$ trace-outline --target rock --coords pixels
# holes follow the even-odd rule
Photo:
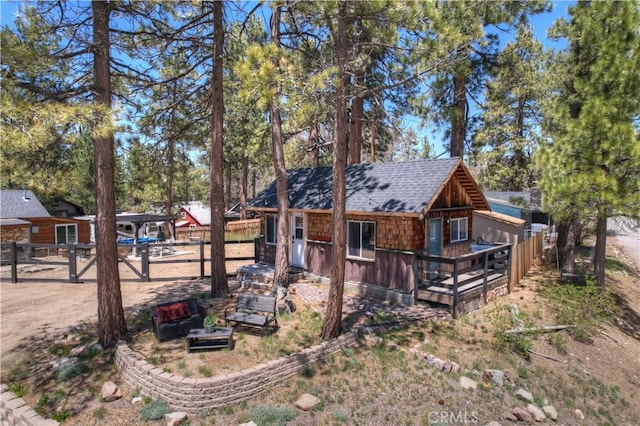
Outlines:
[[[503,413],[503,419],[508,420],[514,422],[518,421],[518,419],[512,412],[508,412],[508,411]]]
[[[134,397],[131,401],[131,403],[135,405],[136,404],[141,402],[143,398],[139,396],[138,397]]]
[[[442,369],[444,372],[451,373],[458,373],[460,369],[459,365],[456,363],[450,360],[444,360]]]
[[[527,406],[527,410],[533,417],[536,422],[540,422],[545,421],[546,417],[544,413],[541,409],[536,406],[532,404],[528,404]]]
[[[103,347],[98,343],[95,344],[90,347],[91,354],[92,353],[102,352],[103,351]]]
[[[575,417],[581,420],[585,420],[585,416],[583,412],[579,409],[576,409],[574,412]]]
[[[438,358],[435,358],[434,360],[434,364],[435,368],[439,370],[443,370],[444,366],[444,361]]]
[[[114,382],[108,381],[110,382],[105,382],[102,386],[101,391],[101,395],[102,399],[106,402],[111,402],[121,398],[122,396],[122,392]]]
[[[61,369],[68,368],[78,364],[79,360],[77,357],[70,357],[72,358],[64,357],[60,357],[53,365],[53,372],[57,371]]]
[[[305,393],[295,402],[295,406],[305,411],[308,411],[312,409],[322,401],[315,396]]]
[[[86,350],[86,346],[84,345],[73,348],[70,352],[70,355],[75,356],[79,355]]]
[[[237,426],[258,426],[257,424],[252,421],[249,422],[240,424]]]
[[[408,353],[413,355],[416,359],[420,359],[424,358],[424,354],[417,348],[414,347],[409,349]]]
[[[547,417],[554,421],[556,421],[558,417],[558,415],[557,411],[554,406],[548,405],[546,405],[542,407],[542,411],[546,414]]]
[[[277,309],[279,315],[291,314],[291,310],[289,306],[285,303],[278,303]]]
[[[533,418],[529,412],[519,407],[515,407],[512,411],[512,412],[516,417],[519,421],[532,422]]]
[[[487,382],[491,381],[498,386],[504,386],[504,379],[505,375],[503,371],[491,369],[486,369],[482,374],[482,379]]]
[[[477,382],[472,379],[465,376],[461,376],[459,380],[460,386],[464,389],[477,389]]]
[[[387,345],[387,350],[390,351],[395,351],[399,349],[400,347],[396,343],[390,342]]]
[[[531,393],[527,391],[522,388],[520,388],[516,391],[515,395],[520,398],[528,402],[533,402],[533,397]]]
[[[427,354],[425,358],[427,364],[430,365],[434,365],[435,363],[435,359],[438,359],[433,355],[431,354]]]
[[[492,421],[488,423],[484,426],[502,426],[501,424],[496,421]]]
[[[187,421],[187,413],[185,412],[174,412],[166,414],[165,413],[165,418],[167,426],[176,426],[181,425],[186,419]]]

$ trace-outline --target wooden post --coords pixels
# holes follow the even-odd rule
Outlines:
[[[150,277],[149,254],[149,243],[144,243],[142,249],[140,253],[142,274],[142,280],[148,282],[150,281]]]
[[[454,286],[453,289],[453,299],[452,314],[453,320],[457,318],[458,291],[458,259],[456,258],[454,262],[453,275]]]
[[[69,273],[69,281],[72,283],[78,283],[77,270],[77,249],[76,244],[67,244],[68,253]]]
[[[203,279],[205,275],[205,271],[204,246],[204,240],[200,239],[199,243],[198,241],[199,246],[200,258],[200,278]]]
[[[508,292],[509,294],[512,290],[512,284],[511,280],[512,276],[512,266],[513,268],[512,261],[512,253],[513,245],[509,245],[508,252],[508,258],[507,256],[508,261],[507,268],[508,284],[507,289],[508,287]]]
[[[413,254],[413,273],[414,277],[413,282],[414,282],[413,295],[413,304],[415,305],[418,300],[418,293],[420,280],[420,276],[421,272],[419,271],[418,252],[414,251]]]
[[[18,282],[17,271],[18,257],[17,248],[17,244],[15,241],[11,242],[11,281],[12,283],[16,283]]]
[[[254,259],[255,263],[259,263],[260,261],[260,237],[256,237],[254,240]]]
[[[485,252],[483,258],[483,294],[484,302],[486,305],[487,301],[487,291],[488,269],[488,252]]]

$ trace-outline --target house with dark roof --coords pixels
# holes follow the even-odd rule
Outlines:
[[[89,221],[58,217],[52,217],[31,190],[0,190],[0,241],[4,243],[9,242],[43,244],[56,244],[89,243]]]
[[[392,163],[359,164],[346,166],[347,255],[344,282],[354,284],[365,293],[409,304],[417,300],[418,273],[414,266],[416,253],[452,258],[470,253],[472,248],[473,212],[477,210],[490,211],[488,203],[466,166],[457,158]],[[315,277],[329,277],[331,272],[332,230],[332,167],[288,171],[288,190],[291,233],[290,248],[290,265],[302,268],[306,274]],[[249,203],[249,208],[261,212],[263,219],[263,236],[260,241],[261,259],[268,263],[275,264],[275,249],[277,241],[277,223],[276,184],[274,182]]]

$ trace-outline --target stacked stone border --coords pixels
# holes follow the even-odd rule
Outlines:
[[[56,426],[60,424],[56,421],[51,419],[45,419],[30,407],[26,403],[22,398],[17,397],[14,393],[9,391],[8,385],[4,384],[0,384],[0,418],[3,426]]]
[[[421,321],[449,319],[449,314],[444,311],[431,311],[425,315],[368,326],[361,326],[337,338],[272,361],[267,362],[242,371],[210,378],[188,378],[167,372],[137,357],[124,341],[119,343],[116,352],[116,364],[122,377],[128,384],[142,393],[153,398],[165,400],[173,410],[196,414],[204,410],[220,408],[250,399],[298,374],[303,368],[322,361],[348,347],[358,345],[361,335],[373,333],[377,330],[396,326],[402,326]]]
[[[447,320],[451,317],[446,311],[433,310],[423,315],[414,315],[405,319],[366,326],[361,326],[339,337],[293,354],[238,372],[211,378],[188,378],[168,373],[137,357],[125,342],[118,342],[115,361],[121,376],[127,383],[144,394],[157,399],[164,399],[174,410],[196,415],[203,410],[223,407],[250,399],[296,375],[305,367],[325,361],[329,357],[345,348],[358,345],[360,337],[386,328],[403,326],[418,322],[432,320]],[[3,426],[59,426],[58,421],[43,418],[23,400],[10,391],[8,385],[0,383],[0,418]]]

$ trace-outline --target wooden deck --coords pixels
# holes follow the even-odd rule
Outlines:
[[[456,317],[459,305],[481,300],[486,303],[488,293],[494,289],[509,283],[510,277],[510,270],[508,266],[511,258],[511,245],[507,244],[452,258],[439,256],[418,255],[416,277],[417,299],[451,306],[452,316]]]

